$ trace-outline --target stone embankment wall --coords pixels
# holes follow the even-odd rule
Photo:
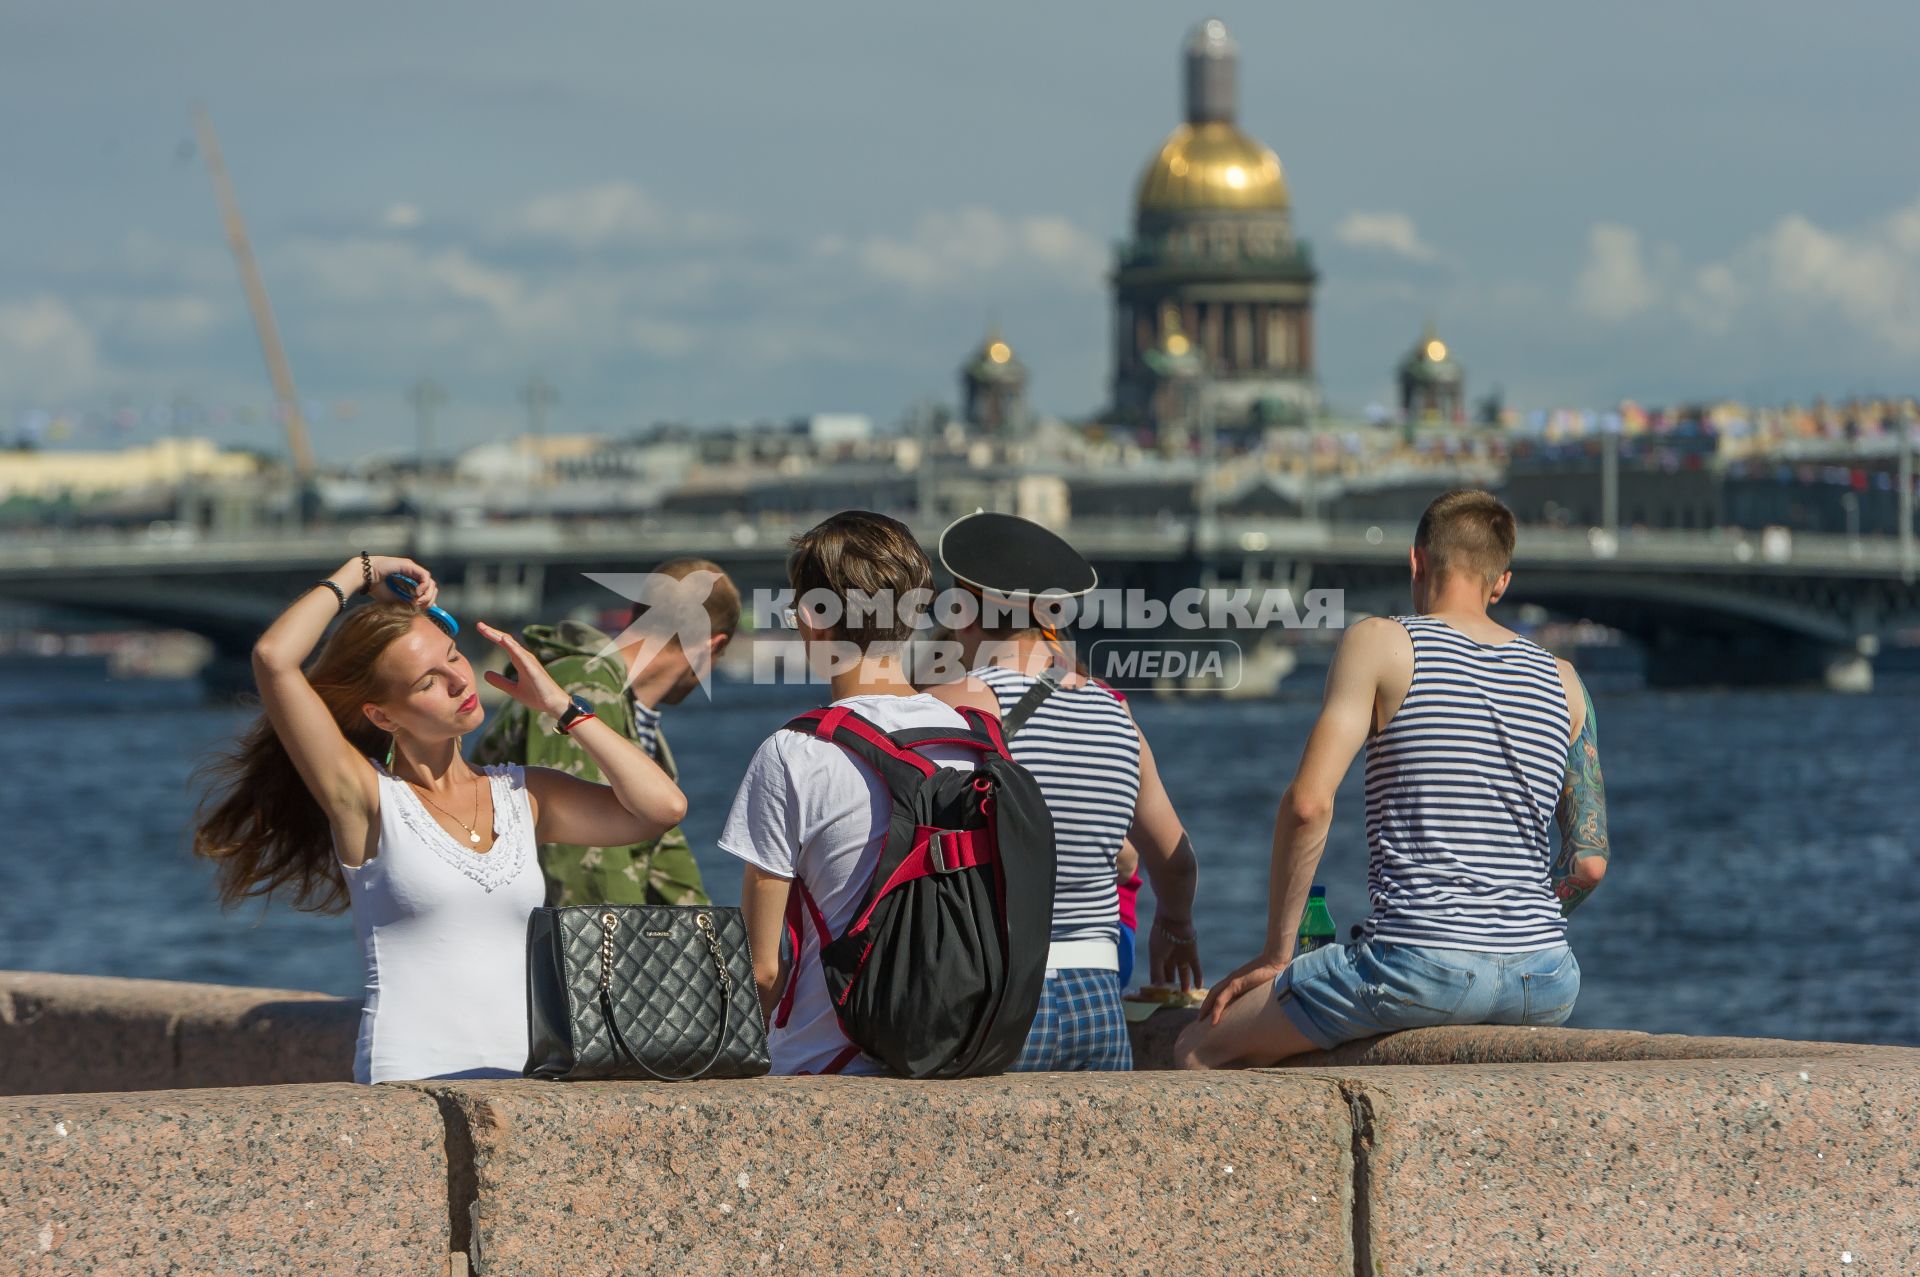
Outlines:
[[[1393,1035],[1288,1069],[1219,1075],[1032,1075],[940,1084],[828,1078],[685,1084],[426,1083],[365,1088],[335,1081],[350,1060],[355,1008],[307,995],[142,982],[0,975],[0,1091],[33,1092],[0,1099],[0,1272],[657,1273],[758,1271],[899,1273],[1094,1272],[1341,1274],[1797,1273],[1902,1274],[1920,1270],[1920,1050],[1556,1030],[1445,1029]],[[1158,1051],[1167,1025],[1150,1021],[1141,1049]],[[80,1086],[124,1093],[54,1094]]]

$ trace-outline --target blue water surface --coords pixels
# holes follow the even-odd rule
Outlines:
[[[1572,937],[1586,978],[1574,1025],[1920,1044],[1920,880],[1914,868],[1920,813],[1909,748],[1920,688],[1887,684],[1867,697],[1810,692],[1616,691],[1597,695],[1616,859],[1606,884],[1574,918]],[[95,668],[17,661],[0,668],[0,760],[11,783],[0,805],[0,968],[138,976],[356,993],[359,974],[351,921],[262,904],[222,913],[207,870],[187,850],[195,766],[246,722],[246,710],[206,703],[194,682],[112,682]],[[1197,918],[1210,977],[1254,953],[1263,934],[1272,818],[1317,707],[1311,697],[1261,701],[1138,698],[1133,702],[1204,864]],[[750,751],[791,713],[821,701],[823,689],[719,684],[711,704],[698,699],[669,712],[667,724],[692,807],[686,827],[717,899],[738,899],[738,871],[711,848]],[[1342,934],[1366,912],[1359,766],[1341,790],[1322,879]]]

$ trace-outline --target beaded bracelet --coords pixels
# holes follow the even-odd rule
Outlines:
[[[1169,939],[1176,945],[1187,945],[1197,943],[1197,932],[1190,923],[1183,927],[1177,928],[1175,924],[1156,916],[1152,926],[1166,933]]]
[[[337,598],[340,611],[344,612],[347,607],[347,595],[336,583],[329,579],[322,579],[313,583],[309,589],[324,587],[332,591]]]

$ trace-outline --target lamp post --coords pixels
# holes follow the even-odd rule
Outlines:
[[[1201,444],[1201,471],[1197,505],[1201,531],[1210,544],[1217,542],[1217,522],[1218,496],[1216,485],[1218,462],[1217,422],[1214,407],[1207,393],[1207,379],[1203,373],[1191,383]]]
[[[911,409],[912,429],[919,453],[916,478],[915,502],[918,521],[923,529],[932,529],[937,493],[937,485],[934,470],[934,412],[931,404],[920,400]]]
[[[530,377],[519,395],[528,415],[528,427],[536,453],[537,469],[536,489],[540,497],[538,513],[543,516],[551,516],[552,510],[551,473],[546,443],[548,411],[559,401],[558,391],[537,373]]]
[[[409,390],[407,397],[416,414],[416,463],[415,510],[416,526],[423,526],[429,523],[430,486],[428,472],[434,440],[434,432],[438,410],[447,400],[446,390],[437,383],[424,377]]]
[[[1310,522],[1318,519],[1317,467],[1317,447],[1321,431],[1318,404],[1309,409],[1305,431],[1305,442],[1301,510],[1303,517]]]
[[[1619,518],[1618,495],[1618,474],[1620,431],[1603,426],[1602,503],[1602,524],[1607,534],[1617,537]]]
[[[1898,516],[1901,572],[1903,584],[1911,584],[1915,578],[1914,555],[1914,507],[1913,496],[1914,476],[1913,433],[1915,421],[1903,417],[1899,424],[1900,440],[1898,481],[1899,485]]]

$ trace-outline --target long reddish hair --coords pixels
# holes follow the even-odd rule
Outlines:
[[[224,907],[284,890],[296,909],[340,913],[349,903],[327,816],[307,787],[269,719],[263,714],[239,737],[235,747],[210,760],[196,773],[204,791],[197,815],[193,852],[216,863],[218,893]],[[406,605],[370,602],[348,612],[305,674],[345,738],[371,761],[385,758],[392,738],[369,721],[362,706],[385,695],[377,658],[410,630],[419,613]]]

